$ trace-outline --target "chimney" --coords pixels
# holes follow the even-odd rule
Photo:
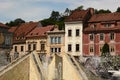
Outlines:
[[[54,31],[58,31],[58,25],[54,25]]]
[[[89,12],[90,10],[91,15],[94,15],[94,8],[88,8]]]

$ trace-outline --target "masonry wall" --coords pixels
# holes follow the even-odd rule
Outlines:
[[[111,55],[120,55],[120,33],[118,32],[114,32],[114,36],[115,34],[114,39],[115,40],[110,40],[110,33],[104,33],[104,40],[100,41],[100,33],[95,34],[94,39],[94,41],[90,41],[89,37],[90,33],[86,33],[86,35],[84,32],[83,37],[83,55],[86,56],[91,56],[90,49],[90,45],[94,45],[94,51],[96,51],[92,54],[95,55],[100,56],[101,55],[100,48],[101,46],[102,48],[105,43],[109,44],[109,48],[111,48],[111,46],[114,46],[114,52],[111,52]]]

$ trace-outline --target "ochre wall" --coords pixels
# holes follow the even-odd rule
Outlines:
[[[15,66],[10,66],[7,72],[6,72],[2,75],[0,76],[0,80],[29,80],[29,63],[30,65],[29,61],[29,57],[25,59]],[[7,70],[7,69],[6,68],[6,70]]]

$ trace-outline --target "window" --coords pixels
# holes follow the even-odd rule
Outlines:
[[[68,30],[68,35],[69,37],[72,36],[72,30]]]
[[[50,39],[52,44],[53,42],[54,44],[54,38],[52,37]]]
[[[94,35],[92,34],[90,34],[90,40],[93,41],[94,37]]]
[[[96,24],[92,24],[91,27],[92,28],[96,28]]]
[[[54,52],[53,48],[49,49],[52,51],[50,52]]]
[[[33,44],[33,50],[36,50],[36,44]]]
[[[68,44],[68,51],[72,51],[72,45],[70,44]]]
[[[45,44],[41,44],[41,49],[42,51],[45,50]]]
[[[57,52],[61,52],[61,48],[50,48],[50,49],[52,53],[56,52],[57,54]]]
[[[115,50],[114,46],[111,46],[110,48],[110,52],[114,52]]]
[[[58,48],[58,52],[61,52],[61,48]]]
[[[110,40],[114,40],[114,33],[110,33]]]
[[[21,51],[24,51],[24,46],[21,46]]]
[[[55,48],[55,52],[57,52],[57,48]]]
[[[79,29],[76,29],[76,36],[79,36]]]
[[[28,49],[30,52],[31,48],[31,44],[28,44]]]
[[[100,46],[99,49],[100,52],[102,52],[102,50],[103,46]]]
[[[76,51],[79,51],[79,44],[76,44]]]
[[[90,51],[91,53],[95,51],[94,50],[93,46],[90,46]]]
[[[61,42],[61,37],[51,37],[50,41],[51,39],[51,44],[60,44]]]
[[[58,42],[60,45],[61,41],[61,37],[58,37]]]
[[[102,33],[100,33],[100,40],[104,40],[104,34]]]
[[[17,52],[17,46],[15,46],[15,52]]]

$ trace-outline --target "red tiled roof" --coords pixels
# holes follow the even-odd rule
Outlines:
[[[27,34],[31,32],[31,31],[37,27],[38,27],[42,26],[38,23],[40,22],[31,22],[27,23],[22,23],[21,25],[17,26],[17,27],[14,33],[14,38],[13,42],[14,44],[17,43],[17,44],[20,43],[25,43],[26,37]]]
[[[9,28],[8,26],[2,23],[0,23],[0,27]]]
[[[28,34],[27,37],[31,38],[29,37],[35,37],[46,36],[46,32],[49,31],[53,30],[54,29],[54,25],[48,25],[50,26],[42,27],[37,27]]]
[[[81,21],[84,20],[84,19],[86,15],[89,10],[76,10],[72,12],[71,15],[66,18],[65,22],[77,21]]]
[[[120,20],[120,13],[118,12],[114,12],[116,13],[110,13],[98,14],[93,15],[89,21],[90,22],[95,22],[108,21],[116,21]]]
[[[24,23],[19,26],[18,27],[16,31],[15,32],[15,36],[19,37],[20,36],[24,36],[24,37],[31,31],[36,27],[37,27],[39,23],[37,22],[30,22],[28,23]]]
[[[14,27],[12,27],[7,31],[12,32],[16,32],[14,31],[18,28],[16,26]]]
[[[99,27],[93,28],[89,27],[85,28],[85,30],[83,31],[88,32],[93,32],[97,31],[95,32],[104,31],[109,31],[107,32],[112,31],[116,31],[120,30],[120,26],[116,26],[116,27],[107,28],[103,28]]]

